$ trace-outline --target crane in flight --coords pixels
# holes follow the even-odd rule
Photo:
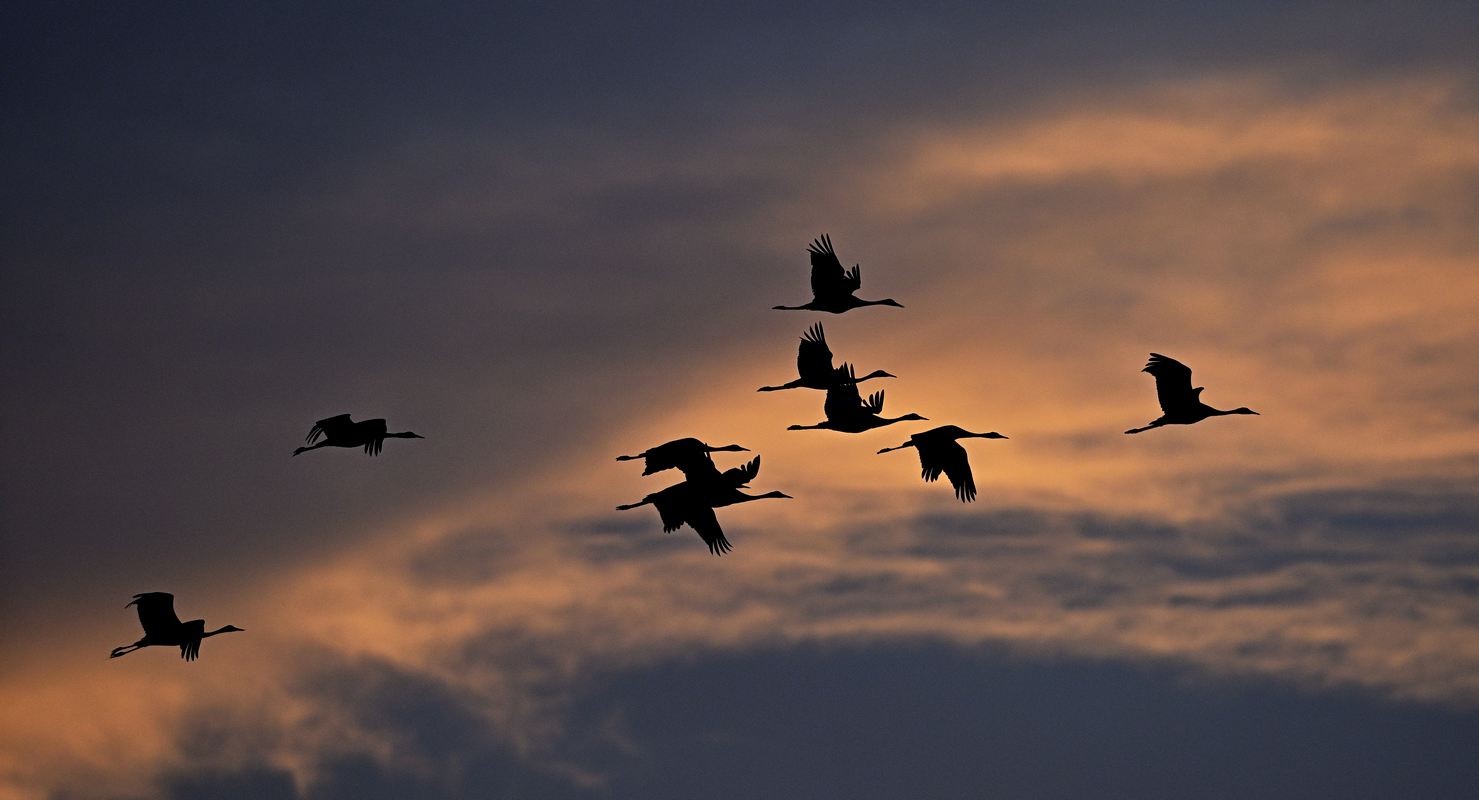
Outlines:
[[[916,449],[921,463],[921,476],[925,482],[935,482],[943,472],[954,488],[956,496],[963,502],[970,502],[975,499],[977,492],[966,450],[956,441],[963,438],[1008,439],[998,432],[974,433],[953,425],[948,425],[913,434],[909,440],[898,446],[879,449],[880,454],[911,447]]]
[[[858,391],[852,365],[846,362],[835,371],[834,384],[828,388],[824,408],[825,420],[813,425],[790,425],[787,430],[807,430],[820,429],[851,433],[859,433],[904,421],[927,421],[925,417],[912,413],[896,418],[883,417],[884,394],[882,390],[875,392],[864,403]]]
[[[412,432],[387,432],[387,424],[385,419],[372,419],[354,423],[349,413],[318,420],[311,429],[305,441],[309,446],[297,448],[292,455],[296,456],[302,453],[327,446],[351,448],[362,447],[367,455],[374,456],[380,454],[385,438],[426,438]]]
[[[138,615],[145,635],[132,645],[121,646],[113,649],[109,658],[116,658],[147,646],[179,646],[183,660],[192,661],[198,659],[200,646],[203,639],[220,634],[245,631],[230,624],[209,632],[205,630],[205,622],[202,618],[182,623],[174,611],[172,594],[163,592],[150,592],[135,595],[133,600],[124,607],[137,606]]]
[[[852,309],[872,305],[884,305],[903,308],[901,304],[892,299],[872,300],[861,300],[854,295],[861,285],[860,265],[856,264],[849,270],[844,269],[835,251],[828,235],[824,234],[807,246],[811,264],[811,284],[813,300],[801,306],[774,305],[775,310],[811,310],[840,314]]]
[[[1200,396],[1205,387],[1193,388],[1191,378],[1192,370],[1180,362],[1161,354],[1151,353],[1147,364],[1142,371],[1150,374],[1155,378],[1158,400],[1163,412],[1162,416],[1142,427],[1126,430],[1124,434],[1135,434],[1169,424],[1193,424],[1213,416],[1236,415],[1258,415],[1256,411],[1243,407],[1230,410],[1220,410],[1201,403]]]
[[[621,455],[616,457],[617,461],[645,460],[643,476],[678,467],[688,477],[690,470],[715,469],[710,454],[716,452],[749,452],[747,448],[737,444],[718,446],[709,445],[693,437],[686,437],[655,446],[635,455]]]
[[[733,549],[725,535],[714,512],[716,508],[765,499],[791,499],[790,495],[775,491],[755,496],[739,491],[758,475],[760,460],[758,456],[744,465],[721,472],[710,465],[708,471],[697,470],[684,481],[648,495],[638,502],[616,506],[617,510],[629,510],[650,504],[657,508],[665,532],[670,533],[686,524],[696,532],[714,555],[722,555]]]
[[[797,363],[799,378],[781,385],[760,387],[757,391],[765,392],[801,388],[824,390],[830,389],[837,377],[832,363],[833,354],[828,347],[821,323],[816,323],[803,334],[798,350]],[[875,378],[892,378],[897,377],[883,370],[875,370],[867,375],[856,379],[857,384]]]

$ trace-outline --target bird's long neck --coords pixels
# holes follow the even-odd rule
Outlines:
[[[620,505],[616,506],[616,510],[629,510],[654,502],[650,496],[635,503]]]
[[[202,634],[202,638],[207,638],[222,633],[237,632],[238,629],[228,625],[213,631],[207,632]]]
[[[385,434],[385,438],[419,438],[417,434],[408,431],[406,432],[389,432]]]
[[[810,304],[799,306],[790,306],[778,305],[773,307],[773,310],[811,310]]]
[[[915,446],[915,442],[911,441],[910,442],[906,442],[898,446],[884,448],[878,451],[879,454],[890,452]]]
[[[879,378],[889,378],[895,376],[880,370],[875,370],[867,375],[856,379],[855,382],[858,383],[872,379]]]
[[[757,391],[766,392],[799,388],[801,384],[799,379],[779,386],[768,386],[760,387]]]
[[[740,499],[735,502],[746,502],[764,499],[776,499],[789,498],[789,496],[779,491],[773,491],[760,495],[748,495],[738,491]]]

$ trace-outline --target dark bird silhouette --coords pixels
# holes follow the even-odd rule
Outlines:
[[[865,403],[859,393],[851,364],[845,363],[836,370],[834,384],[828,388],[824,408],[826,419],[814,425],[790,425],[787,430],[802,430],[821,429],[852,433],[859,433],[903,421],[927,421],[925,417],[912,413],[896,418],[881,417],[884,401],[883,390],[873,393]]]
[[[873,305],[885,305],[903,308],[901,304],[892,299],[874,300],[861,300],[854,295],[861,285],[860,266],[856,264],[849,271],[844,269],[836,254],[829,237],[824,234],[808,246],[812,268],[811,275],[812,301],[800,306],[774,306],[778,310],[812,310],[839,314],[858,307]]]
[[[658,510],[665,532],[669,533],[686,524],[698,533],[713,554],[721,555],[732,550],[732,546],[725,536],[714,512],[715,508],[764,499],[790,499],[789,495],[775,490],[758,496],[738,491],[758,474],[760,458],[756,457],[745,465],[708,476],[686,480],[646,496],[638,502],[616,506],[617,510],[630,510],[650,503]]]
[[[353,423],[350,414],[343,414],[317,421],[304,441],[312,446],[296,448],[292,456],[327,446],[351,448],[363,447],[365,453],[372,456],[380,454],[385,438],[426,438],[412,432],[387,432],[387,422],[383,419],[372,419]],[[317,444],[312,444],[321,438]]]
[[[1259,413],[1245,407],[1222,411],[1200,402],[1200,394],[1205,387],[1192,388],[1191,369],[1178,361],[1158,353],[1151,353],[1148,363],[1142,371],[1151,374],[1155,379],[1158,398],[1163,412],[1162,416],[1143,427],[1126,430],[1125,434],[1134,434],[1169,424],[1193,424],[1209,417],[1237,414],[1254,415]]]
[[[925,482],[935,482],[943,472],[954,487],[956,495],[962,502],[974,501],[977,492],[966,450],[956,440],[964,438],[1008,439],[1003,435],[995,432],[973,433],[953,425],[949,425],[914,434],[908,441],[898,446],[880,449],[879,454],[910,447],[917,449],[921,465],[921,475]]]
[[[132,645],[121,646],[113,649],[109,658],[120,657],[141,648],[151,646],[179,646],[183,660],[192,661],[198,658],[201,641],[205,638],[224,633],[245,631],[230,624],[207,633],[203,618],[181,623],[173,609],[173,594],[162,592],[149,592],[135,595],[133,600],[124,607],[136,606],[145,635]]]
[[[760,465],[760,457],[756,456],[744,465],[726,470],[722,474],[715,470],[713,474],[690,478],[689,482],[694,483],[701,498],[713,508],[717,508],[760,499],[792,499],[789,495],[776,491],[770,492],[763,495],[748,495],[738,490],[745,487],[758,476]]]
[[[763,386],[756,391],[764,392],[800,388],[826,390],[830,388],[836,378],[832,362],[832,353],[827,345],[821,323],[816,323],[803,334],[798,350],[797,363],[799,378],[778,386]],[[876,378],[892,378],[897,377],[885,371],[876,370],[869,374],[855,380],[859,383]]]
[[[644,476],[669,469],[677,468],[690,478],[690,471],[716,470],[710,457],[712,452],[748,452],[748,449],[737,444],[718,446],[711,446],[695,438],[689,437],[668,442],[651,448],[635,455],[622,455],[615,458],[619,461],[645,459]]]

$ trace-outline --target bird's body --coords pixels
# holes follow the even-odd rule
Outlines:
[[[917,450],[921,465],[921,476],[925,482],[932,482],[938,479],[942,473],[948,478],[955,490],[956,496],[963,502],[973,501],[976,496],[976,488],[966,450],[956,440],[963,438],[981,438],[1004,439],[1009,438],[996,432],[974,433],[952,425],[939,427],[911,435],[910,440],[898,446],[878,450],[880,454],[900,449],[912,447]]]
[[[1151,374],[1155,379],[1159,403],[1164,415],[1142,427],[1126,430],[1125,434],[1135,434],[1161,426],[1175,424],[1182,425],[1193,424],[1213,416],[1236,415],[1255,415],[1259,413],[1245,407],[1228,410],[1216,409],[1201,402],[1200,395],[1204,387],[1192,388],[1191,369],[1178,361],[1158,353],[1151,353],[1147,364],[1142,371]]]
[[[844,270],[828,236],[824,234],[807,247],[811,263],[811,284],[813,300],[801,306],[775,306],[775,310],[811,310],[839,314],[855,308],[872,305],[885,305],[902,308],[901,304],[892,299],[874,300],[864,300],[857,298],[854,294],[861,285],[860,265],[855,264],[850,270]]]
[[[137,594],[126,607],[137,606],[139,618],[145,633],[144,637],[133,644],[115,648],[109,658],[116,658],[147,646],[176,646],[180,648],[182,658],[190,662],[198,658],[201,641],[217,634],[244,631],[231,624],[207,633],[203,618],[181,623],[173,609],[173,594],[161,592]]]
[[[845,363],[836,370],[834,384],[828,388],[824,408],[826,419],[814,425],[790,425],[787,430],[803,430],[820,429],[851,433],[859,433],[904,421],[926,421],[925,417],[912,413],[896,418],[881,417],[884,401],[884,391],[874,392],[865,403],[859,394],[851,365]]]
[[[764,392],[800,388],[827,390],[836,382],[836,374],[832,364],[832,353],[827,345],[821,323],[816,323],[803,334],[798,350],[797,365],[799,378],[781,385],[760,387],[757,391]],[[876,378],[891,378],[896,376],[886,372],[879,370],[856,379],[857,383]]]
[[[714,452],[748,452],[747,448],[734,444],[719,446],[711,446],[695,438],[687,437],[656,446],[635,455],[619,455],[616,460],[624,461],[641,459],[645,461],[643,476],[677,467],[687,478],[705,474],[710,471],[717,472],[710,455]]]
[[[388,432],[386,419],[374,419],[354,422],[349,414],[341,414],[317,421],[304,441],[311,446],[297,448],[293,455],[328,446],[350,448],[363,448],[365,453],[372,456],[380,454],[385,438],[425,438],[412,432]]]
[[[701,474],[646,496],[640,502],[617,506],[617,510],[627,510],[650,504],[658,510],[665,532],[670,533],[687,523],[701,537],[713,554],[721,555],[731,550],[732,546],[725,536],[714,512],[715,508],[762,499],[791,497],[777,491],[759,495],[748,495],[738,490],[759,474],[759,456],[741,467],[733,468],[720,473],[715,469],[712,475]]]

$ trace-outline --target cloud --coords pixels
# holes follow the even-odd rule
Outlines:
[[[734,520],[735,554],[716,560],[690,539],[579,516],[544,528],[515,518],[484,529],[448,528],[442,536],[383,540],[369,551],[314,568],[273,597],[287,609],[312,609],[306,618],[261,619],[254,647],[298,656],[261,662],[262,684],[224,705],[220,680],[179,686],[174,723],[160,721],[158,749],[140,751],[141,764],[166,764],[197,781],[246,769],[240,780],[273,782],[288,773],[308,797],[343,778],[335,765],[369,759],[380,769],[457,797],[482,762],[575,791],[598,790],[632,768],[623,752],[643,749],[619,731],[588,730],[580,704],[612,674],[642,674],[703,658],[816,645],[876,648],[931,640],[966,650],[1001,647],[1018,658],[1116,661],[1167,666],[1225,680],[1270,679],[1323,690],[1350,690],[1464,710],[1477,705],[1479,551],[1471,541],[1479,516],[1466,480],[1445,485],[1394,483],[1251,496],[1236,512],[1188,521],[1053,506],[983,507],[811,523],[782,509]],[[241,649],[214,648],[207,658],[237,660]],[[36,766],[14,762],[12,780]],[[136,674],[157,676],[159,663]]]
[[[509,796],[665,798],[844,793],[856,798],[953,797],[980,791],[999,796],[1265,797],[1294,798],[1335,791],[1352,796],[1458,796],[1477,778],[1469,746],[1479,722],[1430,708],[1392,706],[1351,694],[1309,695],[1266,681],[1207,684],[1168,669],[1097,662],[1042,662],[926,644],[820,645],[703,655],[646,669],[610,672],[591,682],[569,711],[571,730],[591,732],[595,741],[569,744],[606,776],[601,784],[587,786],[542,774],[473,738],[432,756],[433,769],[418,770],[368,757],[337,756],[325,764],[320,779],[300,792],[285,774],[260,765],[229,771],[186,772],[169,779],[163,796],[184,798],[260,796],[322,800],[336,798]],[[441,707],[438,700],[419,710],[413,695],[393,700],[412,726]],[[347,665],[343,678],[354,684],[365,666]]]

